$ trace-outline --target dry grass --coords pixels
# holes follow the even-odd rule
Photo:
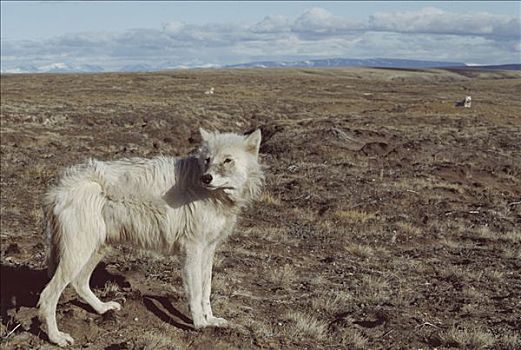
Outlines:
[[[478,290],[475,288],[471,286],[467,286],[469,287],[464,287],[462,291],[462,295],[464,296],[467,301],[475,301],[473,302],[479,301],[483,298],[483,294]]]
[[[305,313],[297,311],[291,311],[286,314],[286,318],[289,320],[289,324],[286,327],[286,332],[292,337],[305,337],[313,339],[322,340],[327,336],[327,323],[324,321],[318,319],[312,315]]]
[[[476,314],[479,310],[479,305],[477,304],[471,304],[467,303],[461,307],[461,311],[463,314],[467,314],[472,316]]]
[[[467,281],[478,280],[482,277],[483,273],[482,271],[471,270],[467,268],[453,265],[452,265],[443,269],[440,273],[440,277],[447,280],[452,281]]]
[[[453,239],[448,238],[444,238],[440,240],[440,244],[450,249],[456,249],[461,248],[462,245],[460,241]]]
[[[367,349],[368,343],[368,338],[364,335],[358,330],[353,328],[344,328],[341,333],[341,340],[342,344],[350,349],[356,350]]]
[[[269,226],[271,227],[258,228],[254,228],[249,230],[245,230],[245,232],[254,237],[258,237],[260,239],[269,241],[286,243],[289,242],[294,241],[294,238],[289,235],[287,229],[282,227],[275,227]]]
[[[375,254],[375,250],[370,246],[361,244],[352,243],[348,243],[345,247],[345,249],[349,254],[362,258],[371,258]]]
[[[104,295],[114,295],[119,292],[120,292],[120,288],[118,284],[112,281],[107,281],[102,291],[100,292]]]
[[[355,299],[354,297],[355,302],[367,305],[380,305],[384,303],[390,299],[391,295],[388,282],[384,279],[380,277],[368,275],[363,275],[357,286],[356,294]]]
[[[520,349],[521,347],[521,336],[517,334],[506,334],[501,336],[500,341],[501,347],[507,350],[513,350]]]
[[[1,322],[0,325],[0,346],[3,348],[8,348],[10,339],[13,335],[12,330],[16,326],[12,324],[11,320],[7,320],[6,322]]]
[[[371,221],[376,219],[376,215],[372,213],[369,213],[365,211],[357,210],[338,210],[334,212],[334,217],[341,223],[346,225],[350,225],[354,224],[359,225],[363,225]]]
[[[502,283],[504,279],[505,275],[505,272],[496,270],[492,270],[488,269],[484,271],[484,277],[489,281],[493,283]]]
[[[336,291],[324,295],[320,295],[316,296],[311,299],[311,308],[316,311],[326,312],[324,313],[332,314],[340,312],[344,310],[349,306],[353,299],[352,295],[344,291]]]
[[[176,350],[180,350],[189,348],[190,344],[185,342],[185,341],[174,333],[167,327],[163,326],[155,330],[139,335],[137,335],[130,339],[126,346],[130,346],[132,348],[146,350]]]
[[[281,205],[281,202],[279,198],[278,198],[274,195],[268,192],[264,192],[261,194],[260,201],[263,203],[273,206],[277,206]]]
[[[521,243],[521,230],[517,230],[515,231],[511,231],[506,233],[499,236],[500,237],[499,239],[508,243],[516,244]]]
[[[472,328],[464,329],[452,327],[441,334],[440,337],[444,345],[453,347],[454,346],[469,349],[487,349],[493,347],[496,343],[496,339],[493,334],[486,330],[479,328]]]
[[[270,282],[281,288],[289,288],[296,279],[296,274],[295,270],[291,264],[286,264],[281,267],[277,267],[273,269],[268,273],[267,277]]]
[[[256,335],[261,338],[271,338],[281,333],[282,329],[282,323],[279,324],[271,322],[267,322],[263,320],[250,320],[247,324],[248,327],[251,328]]]
[[[489,226],[482,226],[474,230],[467,230],[461,235],[465,238],[478,241],[486,241],[495,242],[499,241],[508,244],[517,244],[521,242],[521,231],[511,231],[503,233],[496,232],[492,230]]]
[[[504,246],[503,249],[502,256],[506,259],[517,259],[521,260],[521,248],[517,248],[508,246]]]
[[[422,230],[413,224],[409,222],[398,222],[397,225],[399,232],[400,235],[404,234],[410,237],[418,237],[422,235]]]

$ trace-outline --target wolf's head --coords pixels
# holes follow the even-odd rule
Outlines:
[[[223,191],[235,202],[246,202],[257,197],[259,193],[264,177],[258,159],[259,151],[261,140],[261,133],[258,129],[249,135],[245,136],[231,133],[221,133],[209,132],[201,128],[200,132],[202,139],[202,144],[200,148],[198,157],[202,175],[200,179],[202,186],[211,191]]]

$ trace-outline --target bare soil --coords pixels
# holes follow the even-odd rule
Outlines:
[[[45,246],[40,205],[43,193],[63,168],[91,157],[105,160],[137,156],[184,155],[193,151],[199,142],[198,127],[241,132],[261,127],[264,138],[261,149],[268,180],[262,197],[245,213],[234,235],[222,246],[216,258],[213,294],[214,312],[232,322],[230,328],[193,330],[184,298],[178,258],[116,248],[97,268],[90,283],[103,300],[115,299],[123,304],[122,311],[98,316],[68,287],[58,306],[58,325],[77,340],[72,349],[400,349],[425,348],[521,349],[521,108],[521,72],[462,70],[306,69],[274,70],[205,70],[125,74],[80,74],[5,75],[1,77],[1,296],[0,348],[9,349],[50,349],[44,326],[36,319],[36,301],[48,279],[45,270]],[[472,108],[458,108],[453,104],[467,95],[472,96]],[[203,94],[210,87],[215,87],[215,95]]]

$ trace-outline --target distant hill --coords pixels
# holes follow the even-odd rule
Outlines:
[[[12,67],[2,67],[1,73],[4,74],[31,73],[89,73],[112,72],[152,72],[168,70],[199,68],[221,68],[221,66],[209,64],[176,65],[176,64],[169,62],[161,62],[157,64],[145,64],[147,63],[130,64],[119,66],[111,66],[91,65],[87,64],[77,65],[60,62],[42,65],[28,64]]]
[[[261,61],[221,66],[212,64],[203,64],[199,62],[194,62],[182,65],[175,62],[165,61],[154,64],[142,63],[108,67],[99,65],[87,64],[76,65],[61,62],[42,65],[28,64],[7,68],[2,66],[1,74],[8,73],[87,73],[110,72],[149,72],[180,69],[209,68],[272,68],[305,67],[313,68],[332,67],[370,67],[379,68],[412,69],[443,68],[449,69],[496,70],[521,70],[521,64],[487,65],[489,66],[469,65],[461,62],[441,61],[413,60],[385,58],[361,59],[339,58],[331,58],[329,59],[323,59],[288,61]]]
[[[494,65],[474,66],[468,66],[465,68],[469,69],[488,70],[521,70],[521,64],[505,64],[503,65]]]
[[[379,58],[370,59],[331,58],[333,59],[301,60],[303,61],[269,61],[255,62],[240,64],[228,65],[227,68],[265,68],[288,67],[369,67],[392,68],[428,68],[451,67],[466,67],[466,64],[461,62],[434,61],[418,60],[396,59]]]
[[[36,66],[38,65],[31,64],[23,65],[12,68],[6,69],[3,66],[1,73],[97,73],[105,71],[102,66],[96,65],[87,64],[77,65],[72,65],[63,63],[55,63],[42,65]]]

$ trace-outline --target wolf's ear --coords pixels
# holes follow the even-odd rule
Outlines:
[[[256,156],[258,156],[259,151],[261,142],[261,132],[259,128],[245,138],[245,142],[247,151],[255,155]]]
[[[202,128],[199,128],[199,130],[202,140],[208,140],[209,136],[210,138],[211,133]]]

